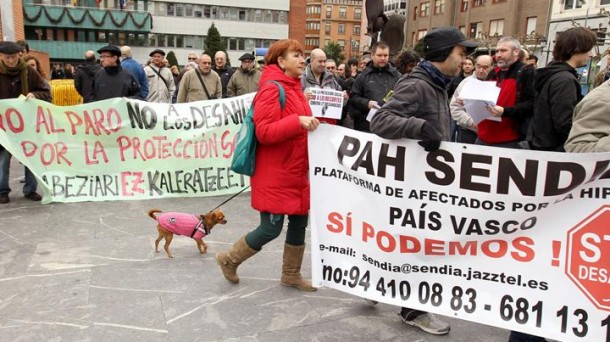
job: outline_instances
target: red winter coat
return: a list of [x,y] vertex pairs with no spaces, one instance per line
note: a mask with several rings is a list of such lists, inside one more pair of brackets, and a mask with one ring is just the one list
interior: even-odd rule
[[[266,212],[274,214],[301,215],[307,214],[309,209],[310,191],[308,171],[307,131],[301,128],[299,120],[300,115],[312,116],[311,110],[301,88],[300,79],[286,76],[277,65],[269,65],[263,72],[259,85],[259,90],[254,103],[254,114],[253,118],[258,143],[256,153],[255,171],[251,179],[251,199],[252,207],[261,212]],[[276,84],[267,82],[274,80],[278,82],[283,86],[285,93],[285,109],[281,109],[279,99],[279,89]]]

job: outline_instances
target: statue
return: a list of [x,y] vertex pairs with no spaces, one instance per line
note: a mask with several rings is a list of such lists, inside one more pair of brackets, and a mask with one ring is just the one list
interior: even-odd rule
[[371,46],[380,40],[389,45],[390,49],[390,56],[396,56],[403,47],[404,41],[404,31],[406,20],[405,16],[398,14],[394,14],[390,16],[386,16],[383,10],[384,4],[384,0],[365,0],[365,5],[367,20],[367,34],[371,39],[370,47]]

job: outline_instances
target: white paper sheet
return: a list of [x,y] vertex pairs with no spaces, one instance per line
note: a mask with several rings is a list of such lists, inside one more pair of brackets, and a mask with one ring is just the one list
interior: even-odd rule
[[493,117],[488,110],[488,106],[495,106],[500,92],[500,88],[496,86],[496,82],[492,81],[480,81],[476,79],[472,79],[466,83],[459,94],[459,98],[464,101],[464,107],[466,111],[473,119],[475,125],[486,119],[501,122],[501,117]]

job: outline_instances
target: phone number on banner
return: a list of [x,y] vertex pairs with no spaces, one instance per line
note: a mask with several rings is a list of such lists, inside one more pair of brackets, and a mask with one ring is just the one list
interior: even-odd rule
[[[496,305],[488,304],[482,305],[477,302],[477,293],[476,289],[457,286],[446,288],[441,283],[417,282],[404,280],[388,279],[381,277],[375,279],[369,270],[362,272],[358,266],[354,266],[348,269],[322,264],[322,280],[354,289],[359,287],[365,292],[377,291],[381,296],[394,299],[399,298],[405,302],[417,300],[421,305],[430,305],[436,307],[447,307],[456,312],[462,311],[471,314],[482,310],[492,312],[492,307],[496,307],[495,313],[505,322],[515,322],[520,325],[542,328],[543,310],[547,310],[541,301],[532,302],[525,298],[512,296],[508,294],[503,295]],[[565,306],[553,308],[561,334],[570,334],[579,338],[586,338],[592,325],[598,324],[605,330],[606,336],[605,341],[610,342],[610,314],[600,322],[590,322],[588,311],[578,308],[571,308]]]

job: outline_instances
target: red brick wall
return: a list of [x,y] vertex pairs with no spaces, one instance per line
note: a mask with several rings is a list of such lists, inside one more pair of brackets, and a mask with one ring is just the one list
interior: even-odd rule
[[291,0],[288,18],[289,28],[289,38],[297,40],[304,44],[305,40],[306,18],[306,0]]

